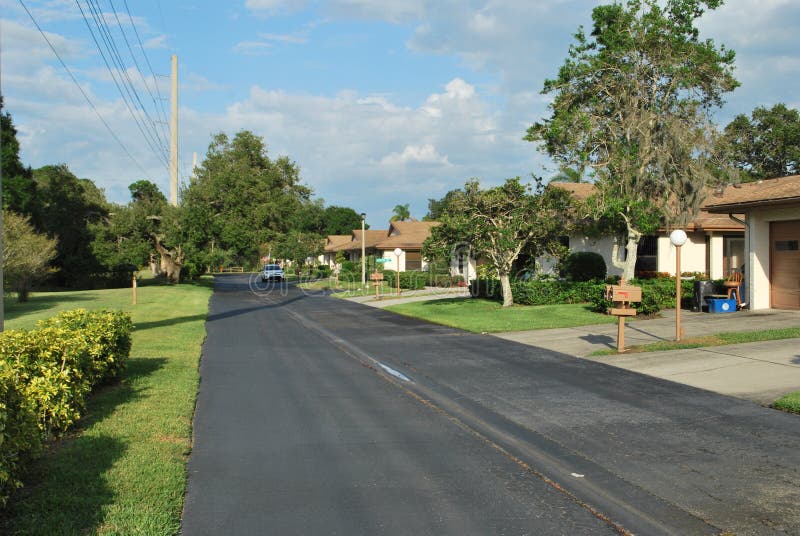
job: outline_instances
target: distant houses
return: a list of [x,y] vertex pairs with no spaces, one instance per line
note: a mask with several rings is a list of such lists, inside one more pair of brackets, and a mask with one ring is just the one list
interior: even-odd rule
[[[350,235],[331,235],[327,237],[323,253],[320,257],[320,262],[333,268],[335,264],[335,259],[338,252],[344,253],[346,259],[355,262],[361,259],[362,245],[366,256],[374,256],[390,260],[384,264],[385,269],[402,271],[415,270],[426,270],[427,262],[423,259],[421,251],[423,242],[430,236],[430,230],[439,222],[421,221],[395,221],[390,223],[389,228],[384,230],[366,230],[362,233],[360,229],[352,231]],[[395,249],[400,249],[402,253],[399,257],[395,254]]]

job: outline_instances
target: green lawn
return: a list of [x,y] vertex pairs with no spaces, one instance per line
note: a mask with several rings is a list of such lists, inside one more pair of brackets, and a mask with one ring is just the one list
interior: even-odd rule
[[800,390],[786,395],[776,401],[773,405],[773,407],[786,411],[795,413],[800,414]]
[[616,323],[616,317],[592,312],[587,304],[569,304],[538,306],[514,306],[504,309],[499,302],[489,300],[454,298],[408,303],[389,306],[387,310],[413,317],[474,332],[498,332],[570,327],[593,324]]
[[[337,283],[332,277],[318,280],[299,283],[297,287],[307,290],[334,290],[338,291],[330,295],[337,298],[347,298],[361,296],[375,296],[375,288],[372,282],[368,281],[366,287],[362,287],[360,281],[355,282],[343,281]],[[382,296],[396,293],[396,289],[388,286],[386,282],[381,282],[380,293]]]
[[[796,328],[784,328],[768,330],[744,332],[728,332],[699,337],[683,338],[680,342],[670,341],[662,341],[641,345],[637,345],[626,348],[626,353],[648,352],[687,349],[733,344],[785,339],[790,338],[800,338],[800,327]],[[612,355],[617,354],[617,350],[599,350],[589,355],[594,356]]]
[[130,311],[136,326],[129,365],[120,383],[102,388],[89,399],[88,412],[73,433],[50,447],[30,469],[23,488],[13,497],[7,510],[0,519],[0,533],[27,535],[62,534],[123,534],[174,535],[179,529],[186,479],[186,461],[191,448],[191,423],[198,386],[198,366],[211,288],[211,278],[200,283],[171,286],[143,286],[138,289],[138,305],[131,305],[131,289],[76,292],[34,293],[27,305],[6,301],[6,329],[31,328],[38,319],[49,317],[62,310],[78,308],[110,308]]

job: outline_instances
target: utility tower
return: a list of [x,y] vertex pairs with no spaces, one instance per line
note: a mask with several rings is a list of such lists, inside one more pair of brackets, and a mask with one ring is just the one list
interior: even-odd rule
[[171,133],[170,154],[170,203],[174,206],[178,206],[178,60],[177,55],[172,55],[171,60],[172,67],[171,76],[171,120],[170,129]]

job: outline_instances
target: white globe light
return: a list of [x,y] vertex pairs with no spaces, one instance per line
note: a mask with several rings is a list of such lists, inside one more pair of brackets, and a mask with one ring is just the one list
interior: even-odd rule
[[400,256],[402,254],[403,250],[399,248],[395,248],[394,253],[396,256]]
[[677,247],[682,246],[687,240],[687,235],[683,230],[677,229],[672,231],[670,235],[670,239],[671,243]]

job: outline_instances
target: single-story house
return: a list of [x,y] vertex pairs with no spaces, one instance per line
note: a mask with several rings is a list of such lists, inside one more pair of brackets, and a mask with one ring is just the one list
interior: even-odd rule
[[[426,221],[395,221],[390,223],[389,230],[365,230],[363,236],[363,246],[366,255],[390,259],[384,265],[385,269],[396,270],[399,262],[400,271],[413,270],[423,270],[427,268],[427,263],[422,257],[421,251],[423,242],[430,236],[430,229],[439,223]],[[333,268],[335,264],[335,257],[338,251],[344,252],[347,259],[354,262],[360,261],[362,248],[362,230],[353,230],[350,235],[331,235],[326,238],[326,244],[319,261]],[[400,248],[403,252],[398,259],[394,252],[395,248]]]
[[[341,251],[345,254],[345,259],[356,263],[361,259],[362,243],[362,231],[358,229],[352,231],[350,235],[329,235],[326,239],[326,244],[320,257],[320,262],[326,264],[332,268],[335,266],[335,258],[337,253]],[[365,230],[363,233],[363,247],[367,256],[380,254],[375,245],[385,238],[388,232],[387,230]]]
[[[375,245],[382,257],[391,260],[383,265],[386,269],[403,271],[422,270],[427,269],[427,262],[423,259],[421,251],[423,242],[430,236],[432,227],[440,224],[438,222],[426,221],[392,221],[384,238]],[[394,252],[397,247],[403,251],[398,259]]]
[[[742,223],[724,215],[707,213],[703,208],[712,201],[709,195],[697,217],[686,227],[687,241],[682,247],[681,272],[698,272],[706,274],[713,279],[720,279],[728,276],[732,270],[741,268],[744,261],[744,227]],[[642,236],[637,253],[636,273],[651,272],[662,272],[674,275],[676,263],[675,249],[670,242],[668,229],[662,228],[655,235]],[[572,251],[593,251],[604,257],[609,275],[621,275],[622,270],[615,267],[612,261],[612,255],[615,238],[611,236],[587,236],[581,233],[564,237],[564,243]],[[595,193],[595,186],[590,183],[574,183],[552,182],[549,187],[563,188],[580,200],[585,200]],[[552,273],[555,269],[555,259],[541,256],[538,261],[541,272]],[[619,244],[618,255],[626,255],[624,244]]]
[[745,282],[745,301],[749,303],[751,309],[800,309],[800,175],[785,177],[729,186],[712,196],[705,208],[711,214],[744,214],[745,230],[744,238],[745,248],[744,274]]
[[326,238],[326,242],[323,251],[318,260],[320,264],[326,265],[332,269],[335,265],[335,256],[340,247],[350,243],[352,239],[352,235],[328,235]]

